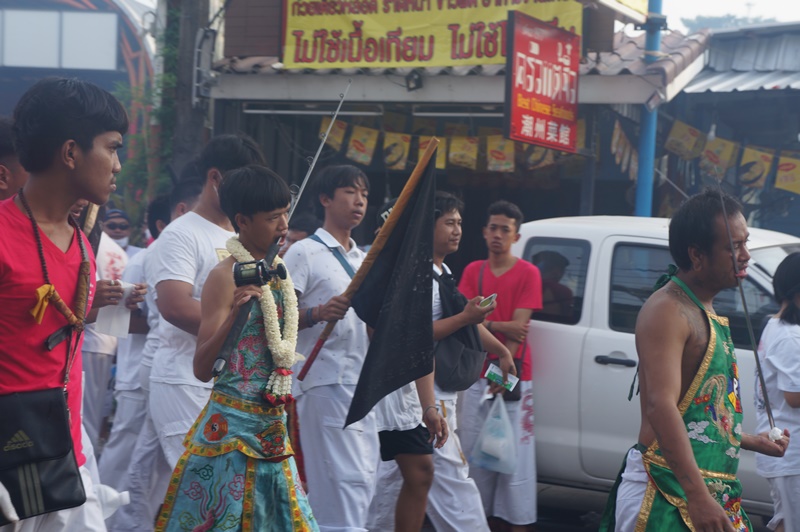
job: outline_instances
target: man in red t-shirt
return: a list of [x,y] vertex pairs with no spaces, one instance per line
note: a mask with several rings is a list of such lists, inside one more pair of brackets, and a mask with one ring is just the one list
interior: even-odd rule
[[[458,289],[469,299],[479,295],[484,298],[497,293],[495,310],[487,316],[484,326],[506,345],[520,366],[520,400],[506,400],[507,410],[514,429],[517,448],[517,465],[514,475],[504,475],[472,465],[469,472],[480,490],[486,516],[499,518],[510,524],[512,531],[524,531],[529,524],[536,522],[536,473],[533,425],[533,402],[531,382],[531,354],[527,336],[531,313],[542,308],[542,282],[539,270],[533,265],[512,255],[511,246],[520,239],[519,228],[524,218],[518,206],[506,201],[498,201],[491,205],[488,212],[488,221],[482,232],[489,251],[488,260],[475,261],[466,267]],[[490,407],[490,401],[480,401],[487,388],[487,380],[481,379],[465,392],[462,415],[459,420],[463,450],[469,457]]]
[[[88,241],[70,218],[71,207],[82,199],[101,204],[106,203],[115,187],[115,175],[122,169],[117,153],[128,126],[127,114],[121,104],[109,93],[89,83],[73,79],[49,78],[38,82],[25,93],[15,108],[13,134],[20,163],[31,175],[19,194],[0,203],[0,224],[3,228],[3,237],[0,241],[0,395],[63,387],[68,370],[67,403],[73,447],[87,499],[84,505],[24,519],[13,530],[82,531],[106,531],[104,521],[81,448],[81,336],[72,329],[72,349],[68,350],[68,341],[58,342],[51,351],[44,346],[53,333],[68,325],[67,315],[51,300],[37,299],[37,288],[51,284],[70,311],[80,317],[79,306],[90,310],[94,294],[95,261]],[[33,515],[39,512],[16,500],[15,505],[18,514]],[[84,261],[91,265],[88,275],[79,271]],[[16,443],[27,437],[19,431],[12,437]],[[13,496],[20,488],[8,486]],[[32,311],[36,305],[40,311],[35,318]]]

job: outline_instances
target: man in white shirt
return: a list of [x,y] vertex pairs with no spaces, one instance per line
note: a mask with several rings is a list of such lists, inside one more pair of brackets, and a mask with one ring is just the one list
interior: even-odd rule
[[[150,414],[150,376],[153,357],[160,344],[159,326],[160,318],[154,290],[149,290],[145,297],[145,305],[149,329],[136,366],[131,365],[133,374],[117,379],[117,386],[129,382],[131,387],[139,386],[142,398],[142,417],[131,453],[126,454],[121,449],[118,454],[126,466],[119,490],[127,490],[130,495],[130,503],[119,510],[107,523],[111,532],[147,532],[152,530],[157,511],[165,496],[172,469],[167,462]],[[148,223],[151,234],[157,239],[141,253],[144,280],[150,287],[146,274],[147,269],[152,270],[153,253],[159,242],[158,238],[170,222],[191,211],[197,204],[205,182],[197,176],[196,163],[192,162],[184,170],[168,197],[168,220],[161,220],[162,215],[154,214],[148,211]],[[109,466],[105,462],[106,458],[105,452],[101,460],[101,476],[105,478],[115,472],[114,460],[109,458]],[[107,446],[106,453],[117,447],[115,440],[116,420]],[[136,427],[133,420],[128,426]]]
[[334,166],[326,169],[316,178],[315,187],[324,216],[323,226],[310,237],[294,244],[284,257],[298,295],[301,332],[298,336],[297,351],[308,357],[324,327],[322,322],[336,321],[336,325],[304,381],[299,382],[298,413],[301,428],[309,501],[321,531],[343,530],[364,531],[368,508],[374,492],[375,471],[378,461],[378,439],[374,412],[344,429],[345,421],[368,347],[367,327],[350,307],[350,302],[341,297],[365,256],[351,237],[351,231],[360,224],[366,212],[369,183],[363,172],[352,166]]
[[[442,447],[434,449],[432,482],[428,492],[427,515],[437,531],[489,531],[480,494],[475,483],[469,476],[469,465],[461,449],[460,441],[455,431],[457,427],[456,410],[457,391],[444,391],[434,382],[435,393],[440,414],[445,417],[449,430],[449,437]],[[477,325],[483,348],[500,355],[500,368],[514,373],[514,365],[510,351],[481,325],[486,315],[494,310],[494,304],[483,308],[478,306],[481,297],[474,298],[459,314],[444,317],[440,281],[433,279],[433,300],[434,340],[439,341],[468,325]],[[436,192],[433,261],[433,268],[436,275],[450,279],[441,283],[457,290],[449,269],[443,262],[446,256],[457,251],[460,243],[463,203],[450,193]],[[391,530],[395,522],[395,504],[404,480],[396,462],[382,462],[379,467],[377,489],[370,511],[370,530]]]
[[147,261],[146,277],[156,291],[156,303],[161,316],[158,328],[160,344],[154,356],[150,380],[150,413],[168,463],[173,469],[184,450],[183,441],[186,434],[207,402],[213,382],[203,383],[194,376],[193,361],[200,319],[200,297],[204,283],[211,269],[229,255],[226,249],[226,241],[235,234],[228,218],[220,208],[218,188],[225,172],[251,164],[266,164],[257,144],[250,138],[238,135],[222,135],[212,139],[202,152],[200,168],[205,180],[202,193],[195,209],[170,224],[160,236],[157,247],[152,251],[152,264]]

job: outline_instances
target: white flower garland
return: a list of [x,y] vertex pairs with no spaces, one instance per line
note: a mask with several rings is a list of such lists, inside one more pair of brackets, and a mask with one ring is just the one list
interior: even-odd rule
[[[290,369],[297,359],[296,348],[298,329],[298,303],[292,280],[288,277],[279,281],[284,303],[284,324],[283,337],[281,334],[276,304],[269,288],[265,288],[259,301],[262,312],[266,338],[276,369],[271,373],[264,391],[264,398],[274,404],[283,404],[291,400],[292,381]],[[231,237],[226,244],[226,248],[238,262],[249,262],[254,260],[253,256],[241,243],[237,237]],[[276,257],[274,264],[283,264],[282,258]]]

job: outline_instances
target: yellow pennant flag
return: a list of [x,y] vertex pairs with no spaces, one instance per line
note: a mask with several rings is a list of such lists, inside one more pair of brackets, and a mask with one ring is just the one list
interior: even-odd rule
[[[347,123],[337,120],[334,124],[328,136],[324,142],[338,152],[341,149],[347,129]],[[321,122],[320,135],[325,133],[331,121],[331,117],[324,117]]]
[[767,177],[770,171],[774,157],[771,151],[762,148],[746,147],[743,152],[742,158],[737,173],[737,177],[742,185],[749,188],[763,188]]
[[450,139],[450,148],[448,158],[448,162],[455,166],[465,167],[474,170],[477,168],[477,160],[479,139],[476,137],[457,136]]
[[704,141],[705,135],[697,129],[692,127],[685,123],[675,119],[667,140],[665,144],[665,149],[675,154],[684,159],[689,160],[697,157]]
[[346,155],[350,159],[367,167],[371,162],[378,139],[379,131],[375,129],[359,126],[354,126],[351,134],[350,141]]
[[738,144],[734,142],[719,138],[707,142],[701,154],[699,164],[701,170],[714,176],[720,175],[724,175],[725,171],[733,164],[738,153]]
[[800,194],[800,159],[789,157],[781,157],[779,161],[775,184],[775,188],[785,190],[796,194]]
[[487,137],[487,170],[501,172],[513,172],[515,168],[515,145],[513,141],[505,138],[501,135],[492,135]]
[[387,169],[397,170],[401,170],[405,169],[410,148],[411,136],[407,134],[399,133],[385,133],[383,144],[383,153],[384,163]]

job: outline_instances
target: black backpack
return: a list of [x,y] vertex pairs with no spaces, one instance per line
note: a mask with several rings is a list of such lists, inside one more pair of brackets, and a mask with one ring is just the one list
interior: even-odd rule
[[[470,325],[460,329],[449,336],[437,342],[435,346],[435,381],[440,390],[452,392],[466,390],[479,379],[487,353],[483,348],[476,325]],[[433,276],[439,284],[439,292],[443,311],[442,319],[450,317],[462,312],[467,303],[467,299],[458,290],[452,277],[448,274],[441,276],[434,272]]]

